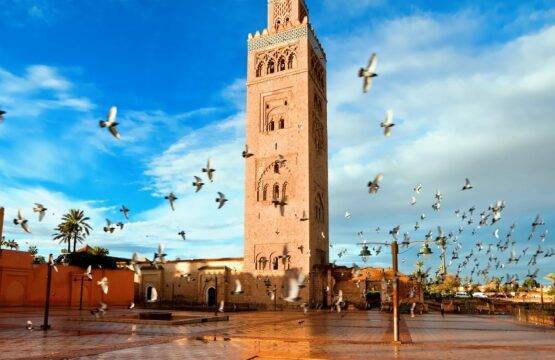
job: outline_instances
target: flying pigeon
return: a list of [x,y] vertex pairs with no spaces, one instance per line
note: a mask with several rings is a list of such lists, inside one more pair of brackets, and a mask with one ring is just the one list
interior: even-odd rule
[[165,258],[167,255],[168,254],[164,253],[164,246],[160,243],[158,246],[157,252],[154,255],[154,261],[157,262],[163,263],[165,262]]
[[415,189],[413,189],[416,194],[420,194],[423,188],[424,187],[420,184],[417,185],[413,188]]
[[416,202],[416,197],[412,196],[414,197],[411,197],[410,205],[414,206],[415,205],[417,201]]
[[123,230],[124,226],[124,223],[120,222],[119,222],[115,224],[117,225],[116,226],[120,228],[120,230]]
[[113,106],[112,106],[109,111],[107,118],[105,121],[100,121],[98,125],[102,128],[108,128],[109,132],[117,139],[120,139],[121,137],[116,126],[119,125],[115,120],[116,120],[117,111],[117,107]]
[[92,280],[92,267],[90,264],[87,268],[86,272],[84,273],[84,277],[85,276],[91,280]]
[[290,278],[289,280],[289,284],[288,295],[284,300],[284,301],[291,302],[295,302],[299,300],[300,300],[300,295],[299,297],[300,289],[305,286],[303,285],[304,279],[304,275],[301,273],[298,278]]
[[170,207],[172,211],[175,211],[174,204],[175,200],[177,200],[178,199],[173,192],[170,192],[166,197],[165,195],[165,199],[168,200]]
[[107,277],[104,277],[99,281],[97,283],[101,288],[104,294],[108,294],[108,281]]
[[380,187],[380,182],[382,181],[383,177],[383,173],[380,173],[375,177],[374,181],[369,181],[367,185],[369,193],[369,194],[373,194],[377,193]]
[[439,211],[441,207],[441,203],[440,201],[436,201],[432,206],[433,210],[435,211]]
[[206,168],[204,168],[203,167],[202,172],[206,173],[208,178],[211,181],[209,182],[213,182],[213,174],[216,170],[211,167],[211,160],[209,159],[208,158]]
[[240,281],[239,279],[235,279],[235,289],[230,293],[233,295],[241,294],[245,292],[242,290],[242,286]]
[[224,194],[220,192],[218,192],[218,198],[215,199],[215,201],[219,203],[218,209],[222,208],[228,200],[229,199],[226,199]]
[[416,231],[420,228],[420,225],[418,221],[416,221],[414,228],[415,232]]
[[1,110],[0,111],[0,122],[1,124],[4,120],[4,116],[6,113],[5,111]]
[[138,263],[138,262],[142,260],[139,256],[137,252],[134,252],[132,256],[131,264],[133,265],[133,269],[136,274],[140,276],[141,274],[141,269]]
[[422,213],[424,214],[421,214],[420,218],[421,220],[425,220],[426,218],[426,214]]
[[42,204],[36,203],[35,202],[35,207],[33,207],[33,212],[38,213],[39,218],[38,219],[40,223],[43,219],[45,215],[45,214],[48,209],[43,206]]
[[352,216],[352,214],[348,211],[346,211],[344,217],[346,218],[344,219],[350,220]]
[[103,227],[103,231],[107,233],[113,233],[115,230],[115,228],[112,223],[109,219],[106,219],[106,226]]
[[223,299],[220,303],[220,305],[218,309],[218,313],[219,312],[223,313],[224,311],[224,309],[225,303]]
[[129,215],[130,210],[124,205],[122,205],[121,209],[119,211],[122,213],[125,218],[125,219],[129,220],[128,213]]
[[27,233],[31,233],[30,229],[28,225],[28,220],[24,218],[24,216],[21,210],[22,209],[18,210],[17,218],[13,220],[13,223],[16,225],[20,225],[23,230]]
[[461,190],[463,191],[473,189],[473,186],[471,184],[469,179],[467,177],[465,180],[465,183]]
[[32,321],[30,321],[28,320],[26,324],[26,329],[29,330],[33,330],[33,325]]
[[200,177],[196,176],[194,176],[195,181],[191,184],[196,187],[196,191],[194,192],[199,192],[202,188],[204,185]]
[[397,239],[397,235],[399,234],[400,229],[400,225],[399,225],[395,227],[389,231],[389,234],[393,236],[394,239]]
[[183,230],[182,230],[177,234],[184,240],[186,240],[186,232]]
[[493,234],[495,238],[499,239],[499,229],[495,229],[494,233]]
[[391,134],[391,128],[396,125],[393,122],[393,112],[392,110],[388,110],[385,117],[384,121],[380,123],[380,127],[384,128],[384,135],[388,138]]
[[363,79],[363,89],[364,93],[368,92],[371,88],[372,84],[372,78],[379,76],[375,73],[377,65],[378,58],[376,53],[373,53],[370,58],[368,64],[366,68],[360,68],[358,76]]
[[253,154],[249,152],[248,146],[249,145],[245,144],[245,149],[242,153],[242,157],[244,158],[248,158],[252,156],[253,156]]

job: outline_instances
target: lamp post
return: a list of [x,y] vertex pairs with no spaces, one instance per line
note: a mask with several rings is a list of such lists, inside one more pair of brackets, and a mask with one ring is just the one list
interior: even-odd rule
[[43,324],[40,328],[44,331],[46,331],[51,327],[48,323],[49,315],[49,308],[50,298],[51,288],[52,266],[52,254],[49,254],[48,263],[47,261],[48,266],[47,271],[47,282],[46,289],[45,302],[44,319]]
[[398,270],[398,244],[396,240],[391,243],[392,261],[394,275],[393,278],[393,295],[392,299],[393,305],[393,328],[394,334],[393,338],[395,343],[399,342],[399,313],[398,309],[399,305],[399,301]]

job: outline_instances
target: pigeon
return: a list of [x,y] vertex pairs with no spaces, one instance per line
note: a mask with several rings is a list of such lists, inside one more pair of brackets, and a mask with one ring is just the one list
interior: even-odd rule
[[124,223],[120,222],[119,222],[115,224],[117,225],[116,226],[120,228],[120,230],[123,230],[124,226]]
[[119,211],[122,213],[126,220],[129,220],[129,217],[128,217],[130,210],[124,205],[122,205],[121,209]]
[[166,197],[165,195],[165,199],[168,200],[170,207],[172,211],[175,211],[174,202],[178,199],[173,192],[170,192]]
[[55,264],[53,258],[50,258],[49,262],[49,266],[50,266],[56,271],[54,272],[58,272],[57,266]]
[[249,152],[248,147],[249,146],[245,144],[245,149],[242,153],[242,157],[244,158],[248,158],[252,156],[253,156],[253,154]]
[[300,289],[305,286],[303,285],[304,279],[304,275],[301,273],[298,278],[290,278],[289,280],[289,284],[288,295],[284,300],[284,301],[291,302],[295,302],[299,300],[300,300],[300,295],[299,297]]
[[108,128],[109,132],[117,139],[120,139],[121,137],[118,131],[117,127],[119,124],[115,121],[116,119],[117,111],[117,107],[113,106],[112,106],[109,111],[107,118],[105,121],[100,121],[98,125],[102,128]]
[[218,313],[219,312],[223,313],[224,311],[224,309],[225,303],[223,299],[220,303],[220,305],[218,309]]
[[242,290],[242,286],[240,281],[239,279],[235,279],[235,289],[230,293],[233,295],[241,294],[245,292]]
[[346,211],[344,217],[346,218],[344,219],[350,220],[352,216],[352,214],[348,211]]
[[23,230],[27,233],[31,233],[30,229],[28,225],[28,220],[24,218],[24,216],[21,210],[22,209],[18,210],[17,218],[13,220],[13,223],[16,225],[20,225]]
[[415,189],[413,189],[416,194],[420,194],[423,188],[424,187],[420,184],[417,185],[413,188]]
[[380,187],[380,182],[382,181],[383,177],[383,173],[380,173],[375,177],[374,181],[369,181],[367,185],[369,193],[369,194],[373,194],[377,193]]
[[33,212],[38,213],[38,219],[40,223],[44,217],[47,210],[49,210],[42,205],[43,204],[35,203],[35,207],[33,207]]
[[417,201],[416,202],[416,197],[412,196],[414,197],[411,197],[410,205],[414,206],[415,205]]
[[135,308],[135,306],[134,302],[131,302],[128,308],[131,310]]
[[538,214],[535,219],[533,223],[532,224],[532,232],[534,232],[537,227],[540,226],[545,225],[545,223],[539,214]]
[[462,191],[473,189],[473,186],[471,184],[469,179],[467,177],[465,180],[465,183],[461,190]]
[[400,229],[400,225],[399,225],[395,227],[389,231],[389,234],[393,236],[394,239],[397,239],[397,235],[399,234]]
[[92,267],[90,264],[87,268],[85,274],[84,272],[84,276],[85,276],[91,280],[92,280],[93,276],[92,278]]
[[184,240],[186,240],[186,232],[183,230],[182,230],[177,234]]
[[375,73],[377,65],[378,58],[376,53],[373,53],[370,58],[368,64],[366,68],[360,68],[358,76],[363,79],[363,91],[364,93],[368,92],[371,88],[372,84],[372,78],[379,76]]
[[106,226],[103,227],[103,231],[107,233],[113,233],[115,230],[115,228],[112,223],[109,219],[106,219]]
[[494,237],[498,239],[499,239],[499,229],[495,229],[495,231],[493,233]]
[[546,228],[543,233],[540,236],[540,241],[543,242],[544,242],[548,233],[548,231]]
[[200,177],[196,176],[194,176],[195,181],[191,184],[196,187],[196,193],[200,191],[204,185]]
[[154,254],[154,261],[157,262],[163,263],[165,262],[165,258],[167,255],[168,254],[164,253],[164,246],[160,243],[158,246],[157,253]]
[[420,218],[421,220],[425,220],[426,218],[426,214],[422,213],[424,214],[421,214]]
[[97,283],[101,288],[104,294],[108,294],[108,279],[105,277],[104,277],[99,281]]
[[393,112],[392,110],[388,110],[385,117],[384,121],[380,123],[380,127],[384,128],[384,135],[388,138],[391,134],[391,128],[395,126],[393,122]]
[[215,201],[219,203],[218,209],[222,208],[228,200],[229,199],[226,199],[224,194],[220,192],[218,192],[218,198],[215,199]]
[[303,311],[304,314],[306,315],[308,312],[308,304],[306,303],[302,303],[300,306]]
[[417,231],[420,227],[420,225],[418,221],[415,223],[414,230]]
[[459,218],[460,213],[460,209],[456,209],[454,212],[457,218],[458,216]]
[[6,112],[0,109],[0,122],[1,124],[4,120],[4,116],[6,113]]
[[439,202],[441,202],[443,200],[443,196],[439,190],[437,190],[435,195],[435,199]]
[[26,329],[29,330],[33,330],[33,325],[32,321],[30,321],[28,320],[26,324]]
[[440,201],[436,201],[432,206],[433,210],[435,211],[439,211],[441,207],[441,203]]
[[203,167],[202,172],[206,173],[208,178],[211,181],[209,182],[213,182],[213,174],[216,170],[211,167],[211,160],[209,159],[208,158],[206,168],[204,168]]
[[141,275],[141,269],[138,263],[140,261],[141,261],[137,252],[134,252],[132,256],[131,263],[133,265],[133,269],[135,273],[139,276]]

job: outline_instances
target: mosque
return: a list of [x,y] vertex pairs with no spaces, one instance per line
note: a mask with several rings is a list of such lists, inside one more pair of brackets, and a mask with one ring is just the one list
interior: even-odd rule
[[[392,270],[373,268],[359,270],[330,264],[329,259],[327,108],[326,55],[309,20],[309,13],[304,0],[268,0],[268,23],[265,29],[248,35],[248,69],[247,73],[246,142],[251,155],[245,158],[244,255],[240,258],[202,259],[169,261],[156,268],[146,263],[142,265],[141,276],[136,278],[135,291],[136,303],[147,303],[151,301],[176,305],[199,306],[214,306],[222,301],[229,305],[252,308],[285,308],[305,303],[312,307],[325,307],[331,305],[334,294],[342,290],[344,299],[349,305],[365,307],[373,295],[382,303],[387,302],[391,291]],[[284,302],[288,290],[289,279],[304,277],[299,303]],[[403,274],[400,278],[401,300],[410,295],[420,297],[421,293],[417,283]],[[237,279],[242,283],[242,293],[232,295]]]

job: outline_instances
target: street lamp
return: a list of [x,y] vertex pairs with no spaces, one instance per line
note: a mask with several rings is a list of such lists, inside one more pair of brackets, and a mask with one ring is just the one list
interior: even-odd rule
[[51,328],[50,327],[48,323],[49,315],[49,308],[50,300],[51,286],[52,270],[53,258],[52,260],[53,255],[49,254],[47,265],[48,266],[47,271],[47,279],[46,292],[45,301],[44,320],[43,324],[40,328],[44,331],[46,331]]

